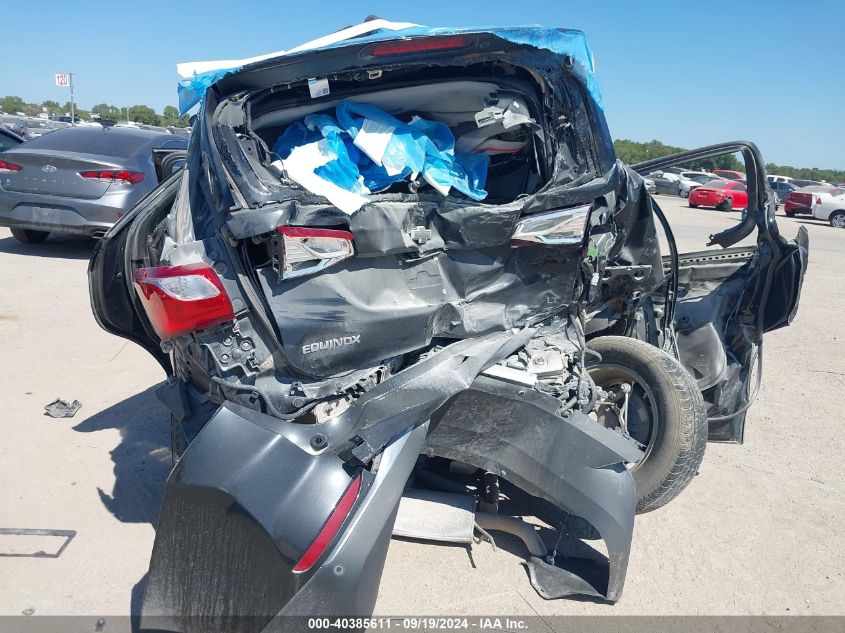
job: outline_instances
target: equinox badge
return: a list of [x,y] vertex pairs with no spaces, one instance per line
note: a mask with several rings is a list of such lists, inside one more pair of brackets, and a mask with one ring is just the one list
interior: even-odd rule
[[323,341],[307,344],[302,346],[302,353],[305,354],[323,350],[352,345],[360,342],[360,335],[354,335],[338,338],[334,338]]

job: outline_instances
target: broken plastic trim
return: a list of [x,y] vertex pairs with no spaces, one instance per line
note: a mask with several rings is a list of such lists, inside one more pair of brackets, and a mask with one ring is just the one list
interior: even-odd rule
[[316,273],[353,255],[354,254],[353,243],[354,237],[352,232],[330,229],[281,226],[276,229],[278,236],[274,238],[276,244],[275,255],[277,260],[274,264],[280,280],[300,277]]

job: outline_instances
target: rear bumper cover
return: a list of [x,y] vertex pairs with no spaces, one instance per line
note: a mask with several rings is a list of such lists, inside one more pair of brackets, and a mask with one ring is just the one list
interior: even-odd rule
[[[642,454],[619,435],[580,415],[565,420],[553,414],[551,398],[533,391],[519,395],[519,387],[481,376],[474,384],[451,399],[428,422],[400,432],[383,450],[376,472],[354,469],[332,450],[314,451],[309,444],[314,428],[281,420],[228,403],[215,413],[177,463],[167,483],[142,606],[141,630],[169,631],[220,630],[244,632],[302,630],[304,616],[372,614],[400,496],[419,454],[425,451],[463,460],[497,473],[523,489],[589,521],[606,541],[609,556],[603,577],[562,589],[559,576],[549,583],[557,595],[596,594],[614,602],[621,594],[634,524],[635,492],[632,477],[620,462],[637,460]],[[315,568],[300,575],[291,570],[317,533],[355,473],[363,474],[362,494],[348,521]],[[535,587],[556,573],[569,574],[565,569],[548,565],[530,574]]]
[[298,631],[306,628],[301,616],[328,615],[366,615],[372,612],[401,492],[424,443],[427,423],[407,431],[386,448],[375,476],[365,470],[361,496],[348,522],[321,562],[306,573],[296,574],[291,570],[319,530],[354,474],[335,453],[310,449],[305,426],[289,423],[234,405],[222,406],[184,453],[168,479],[142,605],[141,631]]
[[[117,207],[102,203],[110,199],[108,195],[101,199],[91,200],[45,196],[41,199],[12,192],[1,191],[0,196],[0,226],[55,232],[85,235],[98,235],[108,230],[126,210],[122,206]],[[126,196],[121,196],[112,202],[126,202]]]
[[643,453],[619,434],[603,427],[583,414],[575,413],[563,419],[555,414],[560,402],[554,398],[501,381],[481,376],[469,389],[458,394],[431,418],[432,431],[425,446],[428,453],[471,464],[501,476],[530,494],[545,499],[561,510],[586,520],[599,532],[607,547],[607,562],[588,577],[571,578],[572,561],[557,560],[559,567],[546,566],[544,577],[556,576],[550,586],[538,587],[535,561],[528,561],[533,583],[541,594],[598,596],[614,603],[621,596],[631,546],[636,505],[636,493],[633,478],[622,462],[637,462]]

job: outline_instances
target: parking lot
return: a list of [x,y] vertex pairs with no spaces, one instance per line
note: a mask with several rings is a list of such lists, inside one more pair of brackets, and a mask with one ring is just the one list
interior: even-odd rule
[[[521,565],[521,545],[501,535],[496,553],[485,543],[468,548],[393,540],[375,612],[382,614],[601,614],[845,614],[845,519],[842,433],[845,420],[838,401],[845,385],[845,350],[840,319],[845,306],[845,286],[842,282],[845,233],[813,219],[778,217],[781,232],[791,238],[802,224],[810,230],[810,262],[798,316],[792,327],[766,335],[763,388],[747,419],[745,445],[710,445],[698,477],[679,498],[664,508],[638,517],[624,597],[617,606],[565,600],[545,601],[534,592]],[[168,414],[155,398],[154,387],[164,378],[161,368],[141,348],[103,332],[96,324],[89,308],[86,269],[93,242],[87,239],[53,238],[42,244],[22,245],[0,228],[0,320],[6,340],[0,374],[5,411],[0,463],[0,528],[70,530],[77,533],[58,557],[0,557],[0,614],[75,614],[95,617],[128,614],[137,607],[153,540],[157,509],[170,464]],[[688,208],[681,198],[658,196],[672,223],[682,252],[702,249],[708,235],[736,222],[740,214]],[[60,537],[0,535],[0,552],[56,551]],[[42,407],[58,397],[81,400],[82,408],[71,420],[46,417]]]

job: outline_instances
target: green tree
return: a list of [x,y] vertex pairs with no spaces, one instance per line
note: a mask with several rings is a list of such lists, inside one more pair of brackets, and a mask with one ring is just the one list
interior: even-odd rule
[[177,108],[173,106],[165,106],[162,112],[162,125],[166,126],[183,127],[187,127],[189,124],[189,117],[185,115],[180,116]]
[[0,110],[9,114],[14,114],[18,112],[24,111],[25,104],[22,98],[15,96],[7,96],[0,99]]
[[47,108],[48,114],[52,115],[58,113],[60,109],[59,103],[53,100],[46,100],[41,103],[41,108]]
[[122,109],[110,104],[102,103],[94,105],[91,109],[91,113],[101,119],[118,120],[122,120]]
[[151,125],[161,125],[161,117],[153,109],[148,106],[142,105],[136,105],[129,107],[129,119],[136,122]]
[[[625,139],[613,141],[617,157],[625,163],[632,164],[684,151],[684,148],[667,145],[657,140],[646,142],[638,142]],[[685,166],[691,169],[698,170],[729,169],[742,171],[745,166],[733,155],[727,154],[708,159],[697,161],[692,161]]]
[[178,109],[173,106],[167,105],[169,106],[165,106],[162,112],[162,125],[169,125],[171,126],[178,125],[179,115]]

